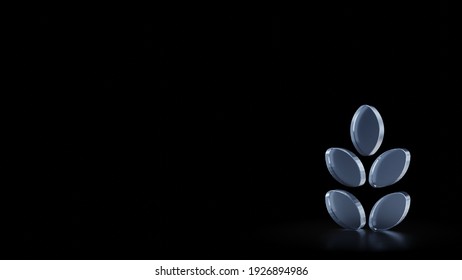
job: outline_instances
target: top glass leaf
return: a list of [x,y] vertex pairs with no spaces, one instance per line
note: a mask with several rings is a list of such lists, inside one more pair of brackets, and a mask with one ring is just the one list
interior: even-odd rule
[[380,114],[374,107],[367,105],[361,105],[355,113],[352,120],[350,128],[350,133],[352,142],[359,154],[365,156],[369,156],[374,154],[379,148],[383,140],[384,134],[384,126],[382,118]]

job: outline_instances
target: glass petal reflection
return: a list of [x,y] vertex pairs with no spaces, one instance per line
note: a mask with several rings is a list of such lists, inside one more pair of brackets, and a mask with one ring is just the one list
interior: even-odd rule
[[357,156],[350,151],[340,148],[331,148],[326,151],[325,156],[326,164],[328,169],[330,173],[337,181],[346,186],[355,187],[361,186],[365,183],[366,179],[366,175],[365,170],[363,165]]
[[347,229],[356,230],[361,229],[365,225],[366,221],[366,217],[365,212],[361,204],[355,196],[348,192],[341,190],[332,190],[326,193],[325,198],[326,207],[330,215],[335,222],[342,227]]
[[382,118],[380,114],[374,107],[367,105],[361,105],[355,113],[352,120],[350,128],[350,133],[352,142],[356,149],[361,155],[365,156],[369,156],[374,154],[379,148],[383,140],[384,134],[384,126]]
[[381,198],[373,207],[369,217],[369,226],[372,230],[376,231],[385,230],[392,228],[399,224],[406,216],[409,210],[411,200],[409,195],[405,192],[395,192],[387,195]]
[[369,184],[374,187],[377,188],[385,187],[393,184],[397,182],[404,176],[408,169],[410,162],[410,152],[405,149],[394,149],[386,151],[382,154],[376,159],[372,165],[369,175]]

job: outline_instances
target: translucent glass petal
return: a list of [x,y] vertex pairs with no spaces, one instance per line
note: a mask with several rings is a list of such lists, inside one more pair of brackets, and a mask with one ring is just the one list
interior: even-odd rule
[[326,164],[328,169],[330,173],[337,181],[346,186],[355,187],[361,186],[365,183],[366,179],[366,175],[365,170],[363,165],[357,156],[350,151],[340,148],[331,148],[326,151],[325,156]]
[[327,192],[325,196],[325,201],[328,212],[334,221],[343,228],[355,230],[361,229],[365,225],[366,221],[366,217],[365,212],[361,204],[355,196],[348,192],[341,190],[332,190]]
[[399,181],[405,174],[408,169],[410,162],[410,152],[405,149],[393,149],[385,152],[378,157],[374,162],[369,173],[369,181],[370,185],[376,188],[385,187],[393,184]]
[[409,210],[411,201],[410,197],[407,193],[403,192],[395,192],[387,195],[381,198],[373,207],[369,217],[369,227],[375,231],[386,230],[396,226],[405,218]]
[[355,113],[352,120],[350,128],[350,133],[352,142],[356,149],[361,155],[365,156],[369,156],[374,154],[379,148],[383,140],[384,134],[384,126],[382,118],[380,114],[374,107],[367,105],[361,105]]

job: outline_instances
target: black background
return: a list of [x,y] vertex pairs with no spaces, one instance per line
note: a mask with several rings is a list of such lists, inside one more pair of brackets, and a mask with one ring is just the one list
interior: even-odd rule
[[[11,135],[13,156],[5,172],[14,179],[3,186],[2,205],[4,248],[0,253],[2,259],[335,259],[361,258],[428,259],[461,258],[457,253],[462,247],[457,231],[460,210],[459,117],[461,106],[455,97],[460,91],[455,82],[457,60],[456,53],[460,30],[443,2],[438,6],[339,6],[294,8],[291,13],[237,11],[219,8],[213,13],[201,8],[128,12],[103,11],[58,13],[41,12],[13,24],[18,31],[15,94],[21,99],[7,121],[15,131]],[[385,121],[385,139],[378,153],[400,146],[411,151],[412,159],[408,173],[400,182],[388,188],[376,190],[366,186],[350,191],[358,197],[368,212],[377,199],[390,192],[405,191],[412,196],[412,204],[408,217],[392,231],[398,238],[380,237],[366,229],[361,233],[340,231],[325,209],[324,196],[329,189],[344,188],[331,178],[325,166],[324,153],[328,147],[341,147],[354,150],[349,134],[350,121],[356,109],[363,104],[375,105]],[[367,169],[373,162],[372,158],[361,158]]]

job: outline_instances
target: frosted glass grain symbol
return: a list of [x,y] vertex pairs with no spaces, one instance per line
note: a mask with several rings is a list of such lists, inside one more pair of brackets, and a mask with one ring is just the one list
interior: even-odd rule
[[385,152],[378,157],[374,162],[369,173],[369,181],[370,185],[376,188],[386,187],[395,183],[399,181],[405,174],[408,169],[410,161],[411,156],[409,151],[405,149],[392,149]]
[[366,217],[365,212],[361,204],[355,196],[348,192],[341,190],[331,190],[326,193],[325,197],[325,201],[328,212],[332,218],[336,223],[342,227],[347,229],[356,230],[361,229],[365,225],[366,221]]
[[411,200],[409,195],[405,192],[395,192],[387,195],[381,198],[373,207],[369,217],[369,226],[373,231],[387,230],[392,228],[399,224],[406,216],[409,210]]
[[366,175],[364,167],[358,157],[351,152],[345,149],[339,148],[331,148],[326,151],[325,155],[325,159],[327,167],[331,175],[340,183],[346,186],[355,187],[361,186],[365,183],[366,179]]
[[350,130],[350,134],[352,142],[356,149],[361,155],[365,156],[369,156],[374,154],[379,148],[383,140],[384,134],[384,126],[382,118],[380,114],[374,107],[367,105],[361,105],[355,113],[351,122]]

